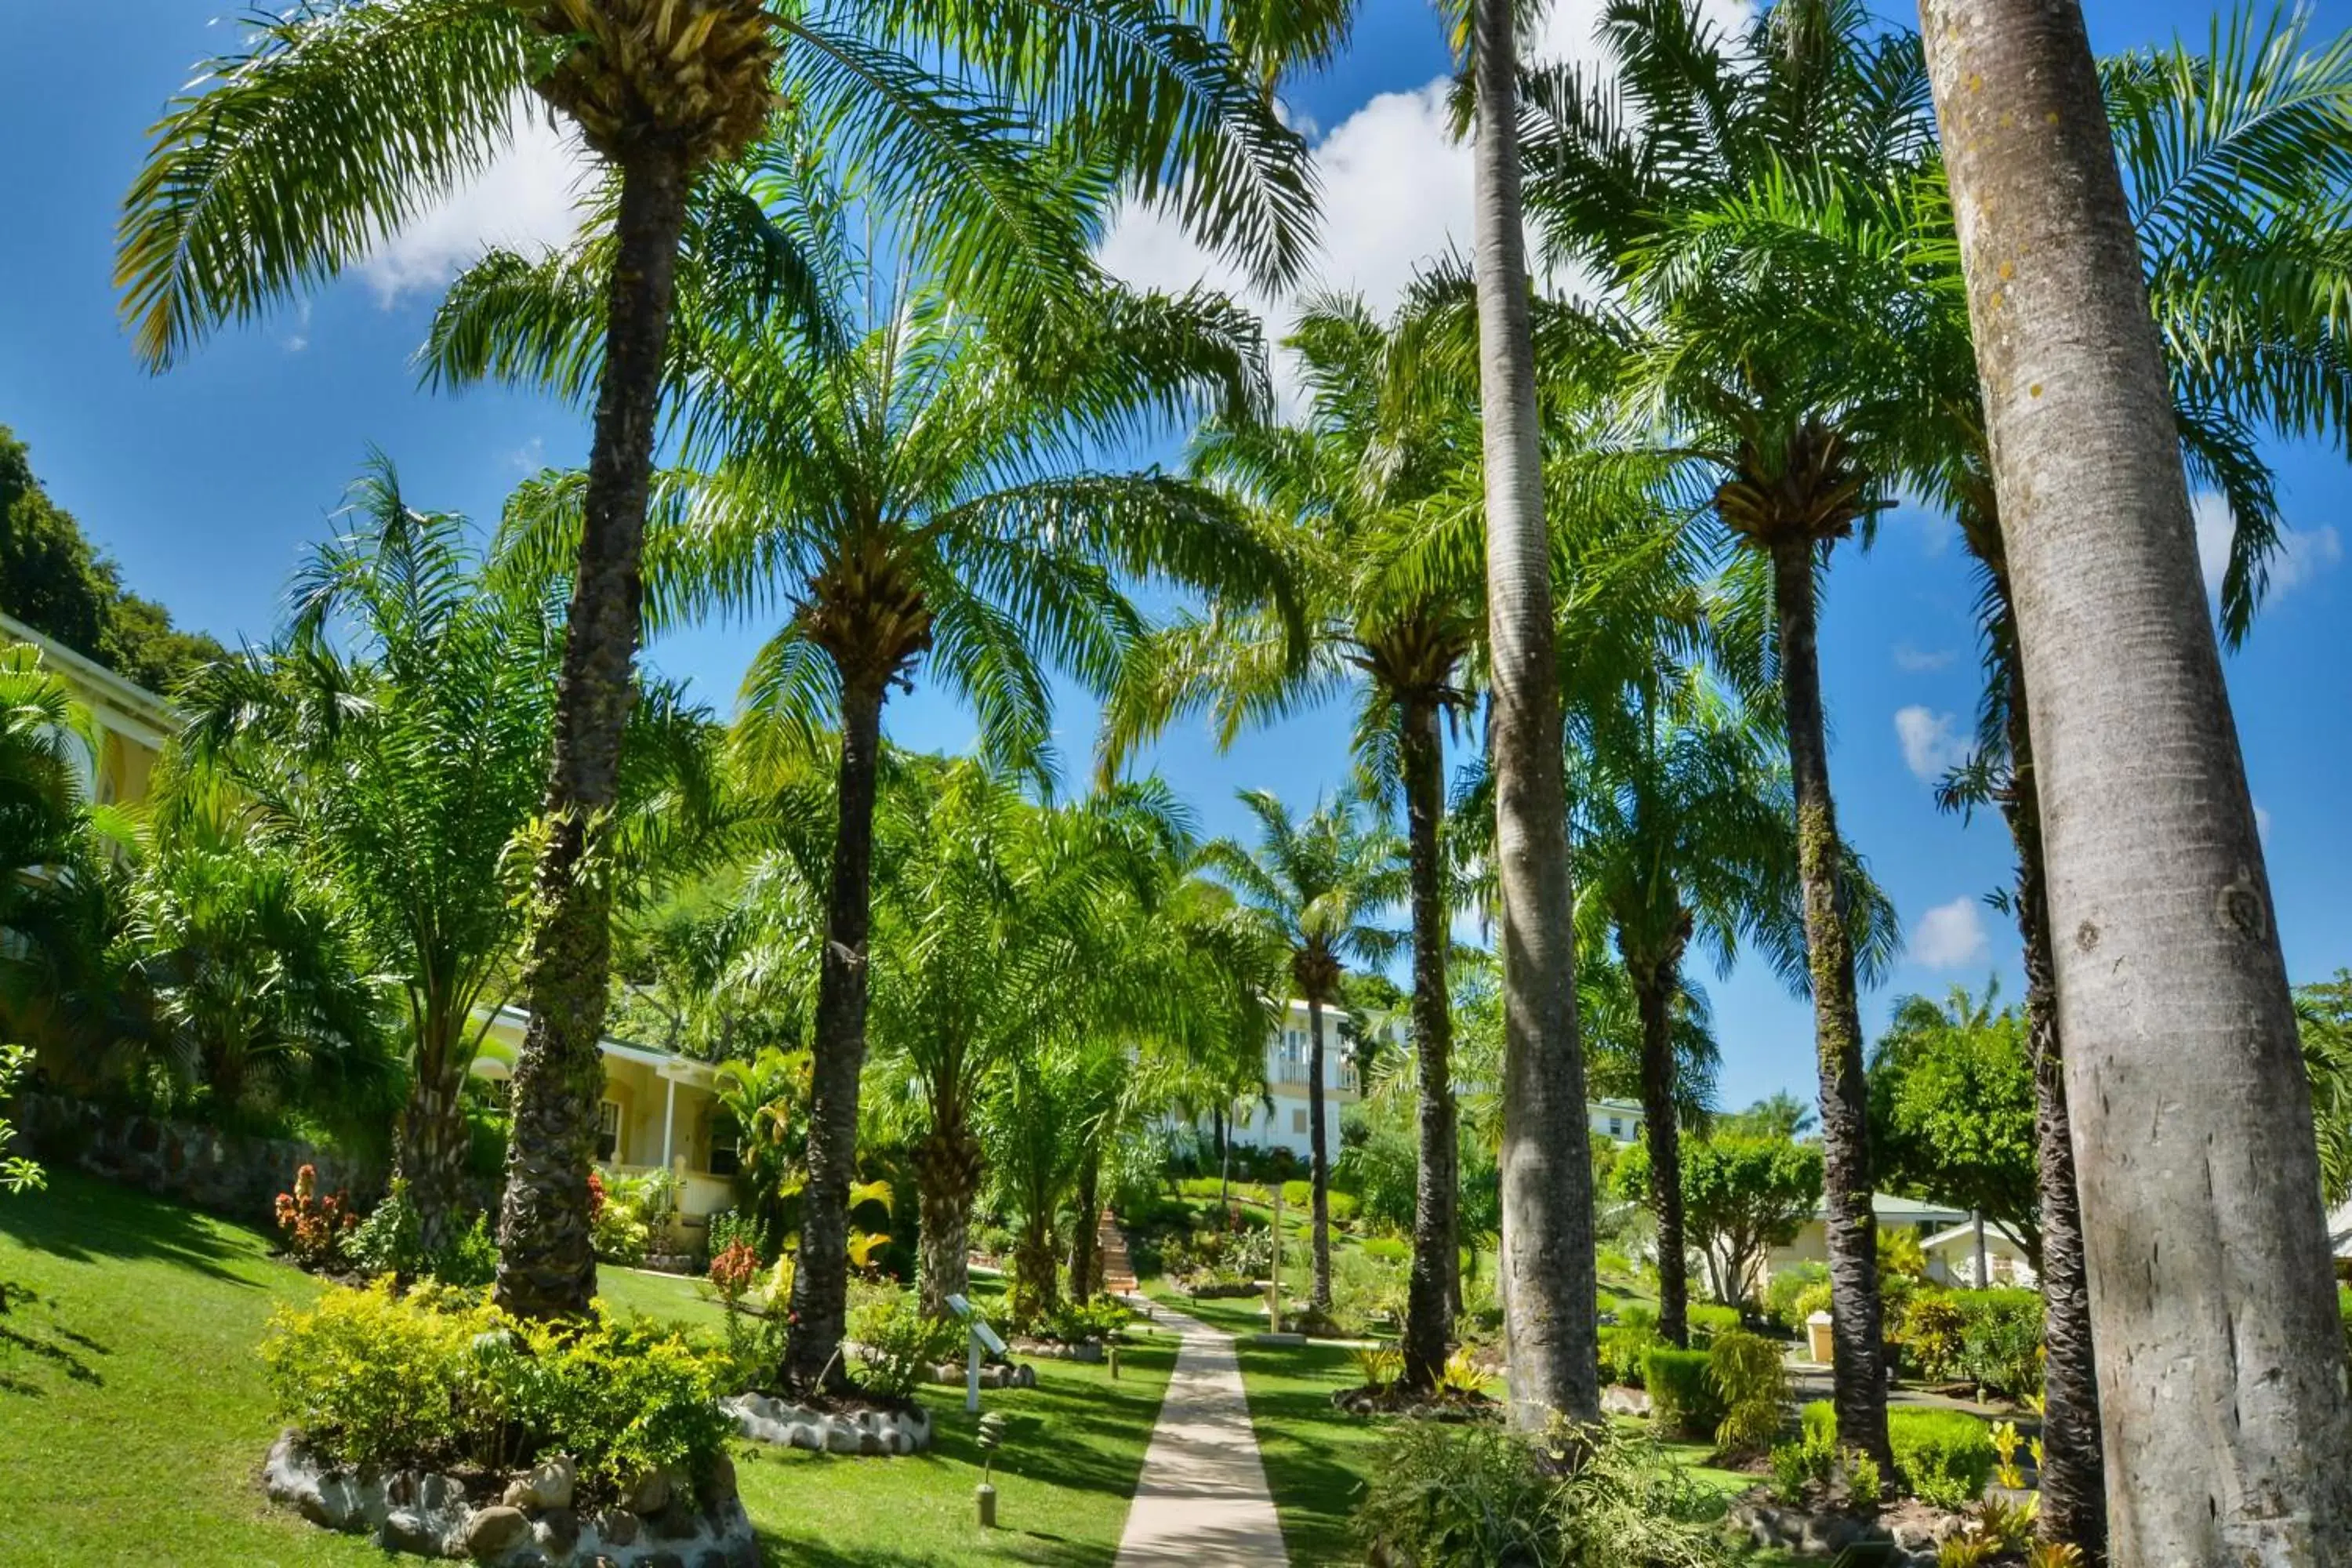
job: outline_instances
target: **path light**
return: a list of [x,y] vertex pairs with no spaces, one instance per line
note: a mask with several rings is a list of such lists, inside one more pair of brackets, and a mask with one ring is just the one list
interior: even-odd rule
[[985,1530],[996,1525],[996,1492],[991,1482],[993,1455],[1002,1443],[1006,1426],[1005,1417],[1001,1413],[990,1412],[980,1417],[977,1444],[983,1456],[983,1478],[975,1493],[980,1526]]

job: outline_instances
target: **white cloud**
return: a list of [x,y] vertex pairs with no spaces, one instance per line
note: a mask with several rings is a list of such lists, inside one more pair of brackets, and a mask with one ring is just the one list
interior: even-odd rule
[[2270,837],[2272,821],[2271,813],[2257,801],[2252,805],[2260,840],[2266,846]]
[[[2274,598],[2306,583],[2344,560],[2345,547],[2338,531],[2330,524],[2308,531],[2284,530],[2279,548],[2269,562],[2269,596]],[[2217,491],[2198,491],[2191,500],[2200,567],[2209,596],[2218,600],[2226,570],[2232,531],[2225,500]]]
[[593,170],[593,160],[573,133],[551,126],[547,112],[520,100],[509,121],[510,143],[484,172],[380,244],[359,268],[388,307],[411,292],[434,292],[491,246],[509,246],[526,250],[569,242],[581,226],[580,201]]
[[[1297,297],[1332,289],[1360,294],[1376,313],[1391,310],[1421,265],[1454,252],[1467,258],[1474,247],[1469,145],[1452,137],[1447,103],[1451,81],[1441,76],[1418,89],[1376,96],[1321,136],[1313,148],[1321,189],[1319,258],[1297,295],[1279,300],[1247,287],[1239,268],[1193,242],[1170,213],[1131,205],[1116,220],[1100,250],[1103,263],[1111,273],[1140,287],[1179,289],[1202,283],[1231,292],[1267,318],[1269,342],[1278,342],[1290,327]],[[1603,0],[1560,0],[1549,12],[1528,57],[1531,63],[1597,58],[1594,33]],[[1709,13],[1728,29],[1743,26],[1749,11],[1739,0],[1707,0]],[[1276,382],[1290,395],[1289,367],[1276,363]],[[1576,279],[1554,275],[1549,284],[1573,292]]]
[[1910,959],[1933,970],[1966,967],[1983,959],[1989,948],[1978,899],[1965,896],[1928,910],[1915,925],[1906,949]]
[[1906,766],[1921,780],[1938,780],[1948,770],[1965,762],[1971,751],[1967,738],[1958,732],[1957,717],[1949,713],[1937,713],[1919,704],[1898,709],[1893,719]]
[[1893,659],[1899,669],[1910,673],[1923,673],[1939,670],[1950,665],[1957,657],[1957,650],[1949,649],[1923,650],[1908,641],[1896,644],[1893,649]]

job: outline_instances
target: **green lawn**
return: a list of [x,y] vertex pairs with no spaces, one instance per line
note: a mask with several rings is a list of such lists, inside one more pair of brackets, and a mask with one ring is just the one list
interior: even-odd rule
[[[40,1295],[0,1321],[0,1563],[14,1568],[173,1564],[175,1568],[384,1568],[388,1557],[360,1540],[324,1532],[269,1506],[258,1488],[258,1465],[276,1432],[255,1349],[272,1310],[313,1300],[317,1282],[270,1256],[267,1237],[129,1190],[55,1170],[47,1192],[0,1199],[0,1279]],[[742,1493],[772,1563],[850,1568],[1004,1562],[1072,1565],[1109,1563],[1174,1353],[1171,1339],[1147,1335],[1125,1354],[1119,1381],[1103,1368],[1042,1363],[1037,1390],[984,1394],[986,1405],[1015,1418],[997,1469],[1001,1529],[983,1539],[972,1519],[978,1460],[958,1389],[926,1391],[941,1422],[934,1453],[908,1458],[841,1459],[738,1445]],[[710,1326],[719,1317],[689,1280],[608,1269],[602,1279],[605,1297],[622,1308]]]

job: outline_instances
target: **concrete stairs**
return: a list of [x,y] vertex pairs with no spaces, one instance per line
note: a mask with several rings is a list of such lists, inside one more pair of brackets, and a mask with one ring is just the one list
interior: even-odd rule
[[1132,1297],[1138,1293],[1139,1286],[1126,1240],[1111,1211],[1106,1207],[1098,1216],[1097,1243],[1104,1289],[1115,1298]]

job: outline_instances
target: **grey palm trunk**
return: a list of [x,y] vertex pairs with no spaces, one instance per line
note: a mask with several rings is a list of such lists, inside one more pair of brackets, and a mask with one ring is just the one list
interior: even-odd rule
[[514,1072],[512,1127],[499,1227],[499,1305],[524,1316],[585,1313],[596,1289],[587,1184],[604,1084],[600,1043],[608,997],[611,893],[609,880],[590,864],[593,825],[617,801],[622,739],[634,698],[634,660],[640,636],[641,561],[664,359],[674,301],[674,267],[687,212],[688,174],[680,153],[655,147],[622,161],[614,266],[608,292],[604,362],[593,426],[582,538],[567,622],[545,811],[549,833],[533,883],[537,912],[527,954],[523,991],[531,1016]]
[[1433,1388],[1452,1348],[1458,1279],[1456,1110],[1451,1080],[1451,1015],[1446,952],[1451,938],[1443,860],[1444,764],[1438,702],[1426,696],[1408,698],[1401,706],[1401,764],[1405,795],[1412,948],[1412,1016],[1418,1069],[1418,1165],[1413,1239],[1402,1346],[1405,1384],[1417,1389]]
[[1067,1266],[1072,1300],[1082,1307],[1090,1301],[1097,1285],[1101,1264],[1098,1247],[1100,1159],[1098,1151],[1089,1151],[1082,1163],[1077,1182]]
[[[948,1296],[967,1293],[969,1282],[969,1237],[975,1198],[984,1169],[981,1144],[957,1108],[915,1144],[912,1154],[919,1212],[919,1300],[926,1315],[943,1318],[949,1315]],[[935,1097],[935,1107],[946,1101]]]
[[461,1098],[466,1068],[446,1042],[431,1051],[420,1051],[411,1089],[396,1128],[394,1170],[420,1219],[420,1243],[427,1252],[437,1250],[453,1238],[472,1137],[464,1115]]
[[856,1176],[858,1095],[866,1042],[873,823],[879,764],[880,719],[887,682],[885,673],[852,668],[843,681],[841,754],[838,768],[838,823],[826,902],[826,936],[820,966],[801,1245],[793,1282],[786,1372],[792,1383],[810,1388],[846,1381],[839,1349],[845,1330],[849,1190]]
[[1943,136],[2027,689],[2065,1085],[2084,1215],[2085,1274],[2097,1361],[2111,1558],[2117,1563],[2338,1563],[2352,1558],[2352,1430],[2309,1098],[2265,869],[2205,596],[2166,374],[2082,15],[2063,0],[1926,0],[1921,26]]
[[1780,663],[1794,796],[1807,961],[1814,1011],[1824,1164],[1824,1225],[1832,1293],[1832,1399],[1840,1443],[1871,1455],[1885,1477],[1893,1475],[1886,1421],[1886,1384],[1864,1075],[1854,955],[1843,893],[1843,858],[1830,779],[1816,643],[1815,543],[1810,536],[1791,531],[1770,542]]
[[[2065,1090],[2042,851],[2033,781],[2027,694],[2013,655],[2005,670],[2010,690],[2007,721],[2011,773],[2004,810],[2019,856],[2013,909],[2022,944],[2028,1039],[2033,1071],[2041,1242],[2040,1281],[2044,1301],[2044,1404],[2037,1534],[2047,1542],[2074,1545],[2091,1563],[2104,1559],[2106,1542],[2102,1445],[2099,1432],[2095,1355],[2084,1272],[2083,1221]],[[1998,592],[2007,600],[2006,578],[1997,577]]]
[[[1327,1101],[1324,1082],[1326,1053],[1323,1033],[1323,1002],[1319,994],[1311,991],[1307,998],[1309,1023],[1308,1071],[1312,1279],[1310,1300],[1318,1311],[1328,1314],[1332,1304],[1328,1207],[1328,1150],[1325,1121]],[[1278,1236],[1274,1240],[1278,1250],[1281,1243]]]
[[1517,134],[1515,8],[1507,0],[1473,0],[1471,68],[1475,98],[1474,226],[1481,371],[1496,857],[1505,1022],[1501,1272],[1511,1422],[1521,1428],[1541,1427],[1556,1414],[1586,1422],[1599,1418],[1591,1176],[1585,1126],[1585,1073],[1576,1019],[1571,899],[1553,598],[1544,509]]

